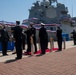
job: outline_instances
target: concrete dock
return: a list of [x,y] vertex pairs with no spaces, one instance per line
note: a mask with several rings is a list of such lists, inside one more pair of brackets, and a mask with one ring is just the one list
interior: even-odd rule
[[[66,49],[59,52],[52,52],[46,53],[46,54],[42,56],[38,56],[35,54],[34,56],[24,55],[23,54],[23,58],[19,60],[15,60],[16,55],[14,55],[16,54],[12,55],[12,52],[8,52],[8,56],[2,56],[1,52],[0,55],[0,75],[76,75],[76,46],[73,45],[73,41],[67,41],[66,44]],[[54,42],[54,47],[57,48],[57,42]],[[50,48],[50,42],[48,47]]]

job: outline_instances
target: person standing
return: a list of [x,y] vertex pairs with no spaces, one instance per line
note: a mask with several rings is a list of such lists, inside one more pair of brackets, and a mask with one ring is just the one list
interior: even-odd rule
[[15,42],[16,52],[17,56],[16,59],[21,59],[22,57],[22,44],[21,46],[22,42],[22,38],[21,40],[22,32],[22,28],[19,26],[20,22],[21,21],[16,21],[16,25],[13,30]]
[[48,32],[46,35],[46,49],[48,49]]
[[73,32],[70,34],[73,34],[73,37],[74,45],[76,45],[76,31],[74,29]]
[[33,53],[37,53],[37,49],[36,40],[36,28],[34,27],[34,23],[32,22],[30,23],[31,29],[30,27],[31,35],[32,39],[33,37],[33,43],[35,48],[35,52]]
[[59,27],[57,27],[56,35],[57,37],[58,47],[58,51],[62,51],[62,29]]
[[14,37],[14,27],[11,27],[11,38],[14,43],[14,50],[12,54],[16,54],[16,49]]
[[7,53],[7,49],[9,38],[9,36],[7,30],[6,30],[4,25],[2,25],[2,29],[0,31],[1,40],[2,46],[2,52],[3,56],[8,55]]
[[41,53],[42,55],[45,54],[46,46],[46,42],[47,44],[46,39],[47,41],[47,35],[46,28],[43,26],[46,24],[41,23],[41,27],[39,31],[39,37],[41,49]]
[[31,37],[30,39],[31,35],[30,27],[31,29],[30,24],[25,32],[24,30],[25,35],[26,33],[27,39],[27,52],[26,50],[25,54],[29,54],[31,51]]
[[22,34],[22,50],[25,50],[25,48],[26,36],[23,31]]

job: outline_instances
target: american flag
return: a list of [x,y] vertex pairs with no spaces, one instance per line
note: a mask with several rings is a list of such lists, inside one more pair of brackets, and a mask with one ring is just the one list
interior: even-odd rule
[[28,25],[23,24],[19,26],[23,27],[21,28],[28,28]]
[[38,20],[38,18],[30,18],[33,20]]
[[0,25],[4,25],[11,26],[15,26],[17,24],[13,22],[4,21],[0,21]]
[[33,20],[38,20],[38,18],[31,18],[23,20],[23,23],[25,23],[29,22]]
[[23,19],[23,23],[25,23],[29,21],[28,19],[24,20]]

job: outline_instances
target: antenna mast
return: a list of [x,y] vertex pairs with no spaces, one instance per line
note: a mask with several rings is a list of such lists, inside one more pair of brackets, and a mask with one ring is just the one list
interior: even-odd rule
[[73,16],[73,3],[72,5],[72,18]]

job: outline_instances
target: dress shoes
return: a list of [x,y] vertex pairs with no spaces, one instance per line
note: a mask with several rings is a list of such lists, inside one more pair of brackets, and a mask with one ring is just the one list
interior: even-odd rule
[[8,54],[3,54],[3,56],[8,56]]
[[11,53],[14,54],[16,54],[16,52]]
[[58,50],[55,52],[59,52],[63,50]]
[[34,52],[35,55],[37,52]]
[[23,58],[20,58],[16,57],[15,59],[18,60]]

